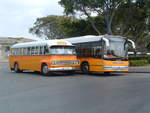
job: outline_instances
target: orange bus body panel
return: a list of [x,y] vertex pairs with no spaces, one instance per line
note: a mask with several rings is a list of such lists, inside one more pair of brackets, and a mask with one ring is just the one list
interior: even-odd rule
[[104,66],[127,66],[127,68],[129,64],[128,61],[111,61],[98,58],[78,58],[78,59],[82,65],[83,62],[88,62],[89,66],[89,71],[94,72],[108,72],[121,71],[126,72],[129,70],[127,69],[119,69],[121,70],[117,69],[104,69]]
[[[9,64],[10,68],[14,68],[14,64],[17,63],[18,63],[20,71],[21,70],[30,70],[37,71],[41,71],[41,66],[43,63],[47,64],[49,68],[56,67],[60,67],[60,65],[51,65],[51,62],[54,61],[58,61],[63,60],[61,61],[70,60],[77,60],[76,56],[74,55],[68,55],[64,56],[66,55],[62,56],[64,55],[59,56],[58,54],[58,56],[54,55],[48,55],[42,56],[38,55],[40,56],[10,56],[9,59]],[[79,63],[78,65],[61,65],[61,67],[79,67]]]

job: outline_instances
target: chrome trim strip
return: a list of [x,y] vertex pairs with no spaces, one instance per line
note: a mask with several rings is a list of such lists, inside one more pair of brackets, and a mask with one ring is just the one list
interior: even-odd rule
[[59,67],[55,68],[49,68],[49,71],[63,71],[72,70],[76,70],[80,68],[77,67]]
[[128,66],[115,66],[107,65],[102,67],[104,68],[102,69],[106,69],[119,70],[128,70]]

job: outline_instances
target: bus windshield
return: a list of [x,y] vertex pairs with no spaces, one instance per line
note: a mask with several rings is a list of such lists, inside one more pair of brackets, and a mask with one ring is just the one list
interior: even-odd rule
[[125,43],[125,41],[110,41],[110,45],[106,50],[104,54],[104,58],[127,58],[127,51],[128,45],[129,44]]
[[58,55],[75,55],[76,54],[75,47],[73,46],[53,46],[49,48],[49,54]]

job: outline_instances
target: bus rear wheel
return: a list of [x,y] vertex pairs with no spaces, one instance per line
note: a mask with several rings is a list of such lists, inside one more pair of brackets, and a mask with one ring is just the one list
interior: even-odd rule
[[89,64],[85,62],[86,63],[82,63],[81,65],[81,69],[84,74],[89,74]]
[[14,67],[14,71],[17,73],[19,73],[23,71],[19,69],[19,67],[18,63],[15,63]]
[[41,71],[42,75],[47,76],[50,74],[49,69],[48,71],[48,67],[45,63],[44,65],[43,63]]

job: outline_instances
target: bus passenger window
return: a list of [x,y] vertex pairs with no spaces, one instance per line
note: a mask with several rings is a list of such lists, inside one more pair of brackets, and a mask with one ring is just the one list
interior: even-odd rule
[[38,46],[37,49],[38,55],[40,55],[40,46]]
[[102,52],[100,48],[97,48],[95,51],[95,57],[100,57],[101,59],[102,56]]
[[43,53],[43,46],[40,46],[39,54],[42,55]]
[[48,47],[46,46],[44,46],[44,54],[48,54],[49,52]]
[[27,50],[27,55],[30,55],[31,51],[30,47],[28,47]]
[[26,55],[26,48],[24,48],[24,55]]
[[32,55],[36,55],[36,47],[32,47],[32,52],[31,50],[32,54]]
[[34,50],[34,54],[37,55],[38,55],[38,47],[36,46]]

